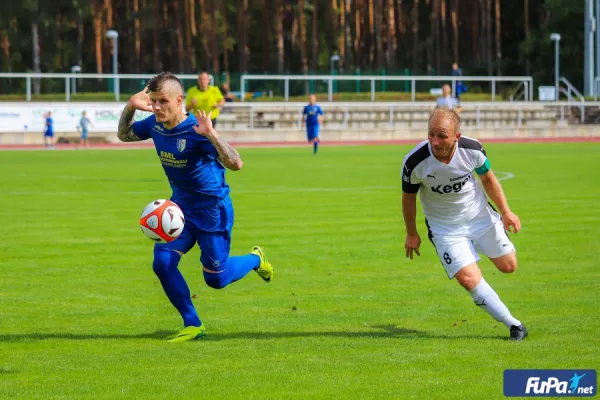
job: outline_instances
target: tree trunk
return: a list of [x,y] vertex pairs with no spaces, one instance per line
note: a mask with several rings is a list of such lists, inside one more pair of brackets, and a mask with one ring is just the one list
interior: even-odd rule
[[379,72],[382,67],[383,52],[382,39],[385,37],[383,27],[383,15],[384,11],[383,0],[376,0],[376,12],[374,13],[375,21],[373,28],[374,33],[375,47],[375,71]]
[[183,62],[184,69],[179,73],[186,73],[190,72],[190,66],[192,62],[191,52],[192,50],[191,27],[189,16],[190,16],[190,4],[194,0],[183,0],[183,13],[181,16],[177,15],[173,16],[180,22],[182,26],[184,45],[184,64]]
[[200,69],[203,71],[209,71],[212,59],[211,58],[211,49],[209,46],[209,36],[211,31],[210,26],[209,6],[207,6],[206,0],[199,0],[199,4],[200,8],[199,12],[200,14],[200,41],[202,49],[200,65]]
[[269,17],[271,17],[271,13],[269,13],[270,8],[271,8],[268,0],[262,0],[262,19],[261,23],[262,35],[262,69],[264,73],[270,72],[270,39],[270,34]]
[[192,42],[194,42],[197,35],[196,20],[196,11],[195,4],[196,0],[189,0],[189,22],[190,30],[192,38]]
[[[346,50],[345,52],[347,46],[346,41],[346,30],[345,32],[346,20],[345,7],[346,3],[351,0],[340,0],[339,8],[337,9],[336,14],[339,13],[340,21],[338,32],[339,37],[338,42],[338,50],[341,60],[345,60],[346,54]],[[336,25],[337,27],[337,20]]]
[[413,63],[412,67],[413,71],[412,74],[417,74],[419,55],[419,0],[413,0],[413,6],[411,16],[412,22],[413,44]]
[[[530,11],[529,0],[524,0],[524,31],[526,40],[530,39]],[[528,76],[532,75],[531,74],[531,62],[527,54],[526,56],[525,69],[525,74]]]
[[351,11],[351,0],[345,0],[345,9],[341,11],[344,13],[344,24],[343,28],[345,32],[344,50],[343,62],[343,67],[340,67],[341,71],[349,71],[351,64],[350,49],[352,45],[351,28],[350,19],[352,14]]
[[[289,8],[288,15],[285,17],[292,20],[292,28],[290,34],[291,51],[290,53],[292,57],[296,54],[298,37],[299,37],[299,30],[298,23],[299,19],[296,11],[292,7],[289,2],[287,8]],[[290,26],[287,23],[286,26]]]
[[196,19],[196,15],[195,0],[189,0],[189,25],[191,38],[190,39],[190,47],[188,47],[189,57],[191,60],[191,65],[193,72],[197,72],[197,68],[196,45],[197,36]]
[[367,0],[368,4],[368,19],[367,24],[368,22],[369,40],[369,69],[373,69],[375,58],[375,39],[376,41],[375,32],[374,9],[374,0]]
[[356,0],[354,16],[355,20],[355,27],[354,50],[354,64],[356,69],[360,68],[361,60],[362,60],[361,53],[363,43],[363,39],[361,33],[361,16],[362,0]]
[[230,50],[229,46],[228,25],[228,15],[227,2],[223,1],[219,3],[221,4],[222,21],[223,37],[222,35],[223,49],[223,68],[226,74],[226,80],[229,84],[229,68],[230,70],[229,61],[229,50]]
[[113,9],[111,0],[104,0],[104,10],[105,20],[104,25],[102,28],[102,42],[104,49],[103,53],[108,54],[108,56],[105,60],[104,58],[103,61],[107,70],[111,70],[111,62],[113,55],[113,49],[112,40],[105,40],[104,35],[107,30],[115,29],[114,21],[113,16]]
[[433,28],[434,36],[433,34],[434,42],[434,50],[436,70],[438,75],[446,75],[442,72],[441,57],[441,49],[440,26],[440,0],[433,0],[432,6],[433,10],[432,17],[434,29]]
[[404,50],[403,45],[403,38],[406,34],[407,30],[406,20],[406,16],[403,7],[403,0],[395,0],[396,8],[394,16],[396,22],[396,36],[397,50],[395,55],[398,65],[406,64],[406,59],[408,55],[405,51],[400,50]]
[[486,23],[486,50],[488,69],[488,75],[490,76],[494,74],[493,65],[493,55],[492,32],[492,21],[491,17],[492,11],[492,0],[486,0],[486,11],[485,15]]
[[431,73],[431,70],[435,67],[439,75],[439,69],[437,65],[435,57],[436,51],[436,42],[437,14],[437,1],[433,0],[431,4],[430,23],[430,34],[428,40],[427,52],[428,54],[428,73]]
[[[480,48],[479,43],[481,42],[480,33],[480,11],[479,13],[480,5],[479,0],[477,2],[473,2],[472,11],[471,9],[472,17],[472,21],[471,25],[472,31],[471,38],[472,58],[476,64],[480,64],[482,60]],[[452,0],[455,2],[458,0]]]
[[112,5],[111,0],[104,0],[104,8],[106,15],[106,25],[107,29],[113,29],[114,27],[113,14],[113,9]]
[[103,39],[102,30],[103,10],[101,5],[98,0],[94,0],[92,7],[92,12],[94,29],[95,47],[96,68],[96,72],[100,74],[103,73]]
[[448,62],[448,55],[447,57],[448,50],[447,45],[448,47],[448,42],[447,37],[448,33],[447,24],[447,0],[441,0],[440,8],[441,26],[441,61],[445,66]]
[[237,5],[237,9],[238,13],[237,17],[238,21],[238,30],[239,34],[238,43],[240,62],[240,72],[244,73],[248,71],[248,60],[249,52],[247,36],[247,26],[246,26],[248,7],[248,0],[238,0]]
[[[7,30],[2,30],[0,37],[0,46],[2,50],[2,54],[3,58],[2,63],[0,63],[0,70],[5,70],[5,72],[11,72],[10,51],[10,41],[9,34]],[[1,82],[4,83],[4,81]]]
[[82,12],[81,6],[78,6],[77,9],[76,23],[77,35],[77,40],[75,50],[74,63],[82,68],[83,68],[82,56],[84,39],[84,28]]
[[396,62],[395,58],[398,47],[396,32],[396,25],[394,5],[394,0],[387,0],[387,19],[388,17],[387,25],[388,29],[387,31],[388,35],[388,39],[386,55],[386,62],[388,67],[393,71],[396,67]]
[[479,4],[479,15],[480,29],[479,46],[481,57],[481,61],[484,66],[487,62],[487,52],[488,48],[486,48],[487,38],[487,32],[486,21],[487,23],[486,14],[486,0],[478,0]]
[[148,67],[148,52],[150,48],[155,46],[150,40],[148,40],[144,34],[147,29],[146,28],[151,26],[151,22],[148,16],[148,0],[141,0],[140,7],[140,17],[139,15],[140,23],[140,51],[142,55],[140,62],[140,73],[144,73],[147,71],[152,71],[157,66]]
[[212,73],[216,80],[220,74],[220,69],[219,44],[224,42],[219,40],[219,37],[217,23],[217,19],[218,5],[220,0],[213,0],[210,9],[209,9],[211,21],[210,25],[211,29],[210,34],[211,42],[212,64]]
[[274,21],[275,27],[274,31],[276,36],[277,48],[277,73],[282,74],[284,70],[285,56],[284,38],[283,21],[283,15],[284,11],[283,9],[282,0],[275,0],[275,6]]
[[[40,66],[40,55],[39,34],[38,25],[36,21],[31,23],[32,34],[33,52],[33,73],[41,73]],[[40,93],[40,79],[36,77],[33,81],[33,90],[34,94],[39,95]]]
[[[458,9],[457,4],[458,0],[451,0],[451,19],[453,35],[453,41],[452,45],[453,51],[453,62],[459,63],[459,37],[458,14]],[[475,25],[477,24],[472,24]]]
[[162,70],[162,62],[159,61],[159,52],[161,48],[159,37],[160,22],[159,13],[160,9],[159,8],[159,0],[154,0],[153,5],[153,21],[154,19],[153,28],[153,47],[152,45],[153,51],[153,66],[159,70]]
[[330,53],[332,54],[340,50],[340,46],[339,25],[339,19],[338,12],[339,14],[338,1],[336,0],[331,0],[330,7],[330,20],[332,32],[333,32],[332,37],[332,42],[330,48]]
[[[312,64],[311,68],[314,74],[318,71],[319,46],[318,15],[318,0],[313,0],[312,30]],[[343,49],[343,47],[340,48]]]
[[304,10],[304,0],[298,0],[298,9],[297,11],[299,15],[299,31],[300,39],[299,37],[300,44],[299,42],[301,57],[302,73],[307,75],[308,69],[307,55],[306,48],[306,20]]
[[[64,36],[61,33],[64,22],[64,16],[59,13],[56,18],[55,25],[52,36],[55,44],[56,52],[54,58],[54,62],[51,64],[51,68],[59,70],[64,70],[65,66],[70,67],[65,57],[66,56]],[[41,43],[39,47],[42,47]]]
[[141,68],[140,63],[142,62],[141,51],[141,42],[140,29],[139,6],[139,0],[133,0],[133,7],[134,31],[135,53],[136,62],[135,69],[136,73],[140,73]]
[[169,70],[173,69],[173,62],[174,57],[173,52],[173,47],[172,43],[176,42],[176,38],[174,38],[174,33],[171,28],[169,8],[169,3],[159,0],[162,4],[162,28],[161,32],[168,33],[167,40],[166,42],[168,45],[164,47],[164,53],[161,53],[162,57],[159,58],[162,60],[167,60],[167,62],[161,62],[165,70]]
[[185,57],[184,42],[184,34],[182,25],[180,20],[181,14],[180,0],[173,0],[172,4],[173,8],[172,22],[175,26],[175,30],[177,50],[177,63],[178,69],[177,73],[183,72],[184,68]]
[[496,71],[497,75],[502,75],[502,61],[501,38],[501,0],[495,0],[495,31],[496,53]]

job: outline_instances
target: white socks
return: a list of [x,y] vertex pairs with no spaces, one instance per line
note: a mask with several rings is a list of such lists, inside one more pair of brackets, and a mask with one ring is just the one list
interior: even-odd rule
[[513,317],[508,309],[488,283],[487,283],[483,277],[480,282],[476,287],[469,291],[476,305],[482,308],[496,320],[503,323],[509,328],[514,325],[516,326],[520,326],[521,322]]

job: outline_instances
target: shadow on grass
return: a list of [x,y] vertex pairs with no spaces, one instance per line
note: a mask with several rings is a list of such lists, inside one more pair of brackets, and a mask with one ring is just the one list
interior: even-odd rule
[[[326,337],[373,339],[386,338],[411,339],[461,340],[466,339],[497,339],[507,340],[507,336],[499,335],[459,334],[452,335],[440,334],[400,327],[393,325],[371,325],[372,331],[312,331],[304,332],[300,331],[288,332],[219,332],[209,331],[207,336],[202,338],[202,341],[217,341],[241,339],[252,339],[261,340],[295,338]],[[150,339],[163,340],[176,332],[171,331],[159,330],[153,333],[135,334],[96,334],[74,333],[37,333],[15,334],[0,334],[0,342],[32,341],[53,339],[66,340],[107,340],[116,339],[120,340],[135,339]]]

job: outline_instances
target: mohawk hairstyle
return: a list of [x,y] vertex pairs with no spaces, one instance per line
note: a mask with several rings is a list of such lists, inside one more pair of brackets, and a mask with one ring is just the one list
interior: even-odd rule
[[437,106],[432,113],[429,119],[429,123],[430,125],[431,121],[436,114],[440,114],[444,117],[450,119],[456,127],[456,131],[458,132],[460,128],[460,117],[456,111],[444,106]]
[[154,92],[160,91],[163,87],[165,83],[170,81],[175,82],[180,86],[182,93],[185,92],[182,84],[179,78],[176,77],[173,73],[169,72],[162,72],[152,78],[148,83],[148,90]]

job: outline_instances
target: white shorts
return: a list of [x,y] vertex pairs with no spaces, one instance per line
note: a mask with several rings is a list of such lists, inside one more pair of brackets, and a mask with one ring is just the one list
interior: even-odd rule
[[433,223],[428,223],[429,237],[435,247],[441,262],[445,269],[449,278],[451,279],[464,267],[480,260],[478,252],[490,258],[501,257],[516,250],[503,227],[500,215],[488,205],[483,211],[465,225],[459,225],[452,227],[448,225],[438,226]]

